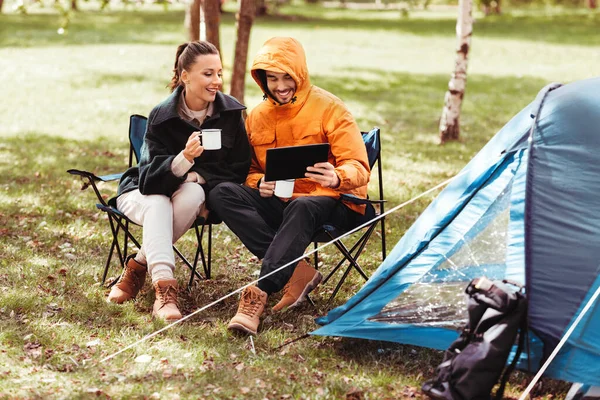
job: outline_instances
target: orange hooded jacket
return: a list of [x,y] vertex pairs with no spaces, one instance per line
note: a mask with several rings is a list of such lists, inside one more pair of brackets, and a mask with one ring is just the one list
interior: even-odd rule
[[[337,189],[326,188],[308,179],[296,179],[292,198],[308,195],[338,197],[342,193],[352,194],[361,198],[366,198],[370,171],[366,150],[359,128],[351,114],[341,100],[330,93],[310,83],[304,50],[299,42],[292,38],[275,37],[267,41],[254,59],[251,75],[266,95],[266,100],[253,109],[246,120],[246,128],[252,149],[252,162],[246,181],[247,186],[256,188],[259,181],[264,175],[266,160],[266,150],[270,148],[305,144],[330,143],[329,162],[333,165],[340,180],[340,185]],[[259,69],[289,74],[296,83],[295,99],[286,104],[280,104],[268,96],[269,90],[261,79]],[[351,209],[363,214],[365,206],[347,203]]]

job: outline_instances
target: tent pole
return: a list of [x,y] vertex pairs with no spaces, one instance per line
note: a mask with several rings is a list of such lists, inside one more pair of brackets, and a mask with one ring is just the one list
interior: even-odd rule
[[571,326],[543,365],[525,390],[519,399],[520,400],[524,400],[529,394],[549,365],[569,338],[584,316],[589,310],[597,298],[600,294],[600,284],[595,292],[580,313],[574,322]]

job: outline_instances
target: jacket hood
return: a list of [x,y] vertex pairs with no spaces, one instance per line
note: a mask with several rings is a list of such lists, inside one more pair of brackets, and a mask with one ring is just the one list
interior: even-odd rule
[[288,37],[275,37],[266,41],[261,49],[254,59],[250,74],[265,94],[272,98],[266,84],[266,79],[261,75],[260,70],[267,70],[276,72],[289,74],[296,83],[296,90],[295,97],[304,100],[311,87],[307,66],[305,53],[302,46],[296,39]]

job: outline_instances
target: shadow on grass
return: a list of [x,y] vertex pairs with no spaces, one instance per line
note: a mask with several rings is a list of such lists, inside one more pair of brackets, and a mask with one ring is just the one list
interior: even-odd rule
[[[34,46],[92,44],[118,44],[133,43],[172,44],[180,41],[184,33],[183,22],[185,13],[181,10],[151,11],[137,9],[129,11],[97,11],[79,12],[71,20],[68,34],[58,36],[57,31],[61,18],[55,14],[43,14],[21,15],[16,14],[0,15],[0,47],[13,46]],[[600,46],[600,35],[593,34],[600,23],[600,13],[566,12],[562,15],[494,16],[477,20],[474,27],[474,37],[522,40],[526,41],[585,46]],[[295,10],[299,14],[259,17],[254,24],[284,32],[292,28],[313,29],[317,27],[339,29],[380,30],[429,37],[438,36],[455,37],[455,17],[429,19],[417,18],[378,18],[376,12],[372,18],[364,18],[359,11],[349,11],[329,17],[303,15]],[[232,27],[235,23],[234,13],[226,13],[221,16],[221,25]]]

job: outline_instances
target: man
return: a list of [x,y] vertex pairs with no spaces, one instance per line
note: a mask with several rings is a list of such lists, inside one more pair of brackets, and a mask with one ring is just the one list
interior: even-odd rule
[[[370,174],[365,147],[357,124],[341,100],[324,90],[310,84],[304,51],[297,39],[276,37],[267,41],[254,60],[251,74],[264,93],[264,101],[249,114],[245,124],[253,156],[249,174],[244,186],[226,182],[219,185],[209,194],[209,204],[252,253],[263,261],[258,286],[250,286],[243,291],[237,313],[230,322],[228,329],[252,334],[256,333],[268,296],[284,289],[282,300],[273,307],[274,311],[299,305],[321,280],[322,275],[303,260],[262,279],[266,275],[301,257],[316,231],[325,223],[348,229],[355,226],[355,221],[364,211],[364,206],[343,203],[338,199],[342,192],[365,198]],[[306,177],[295,181],[292,198],[282,199],[274,196],[275,182],[264,181],[266,150],[270,148],[329,142],[330,148],[329,160],[307,168]]]

